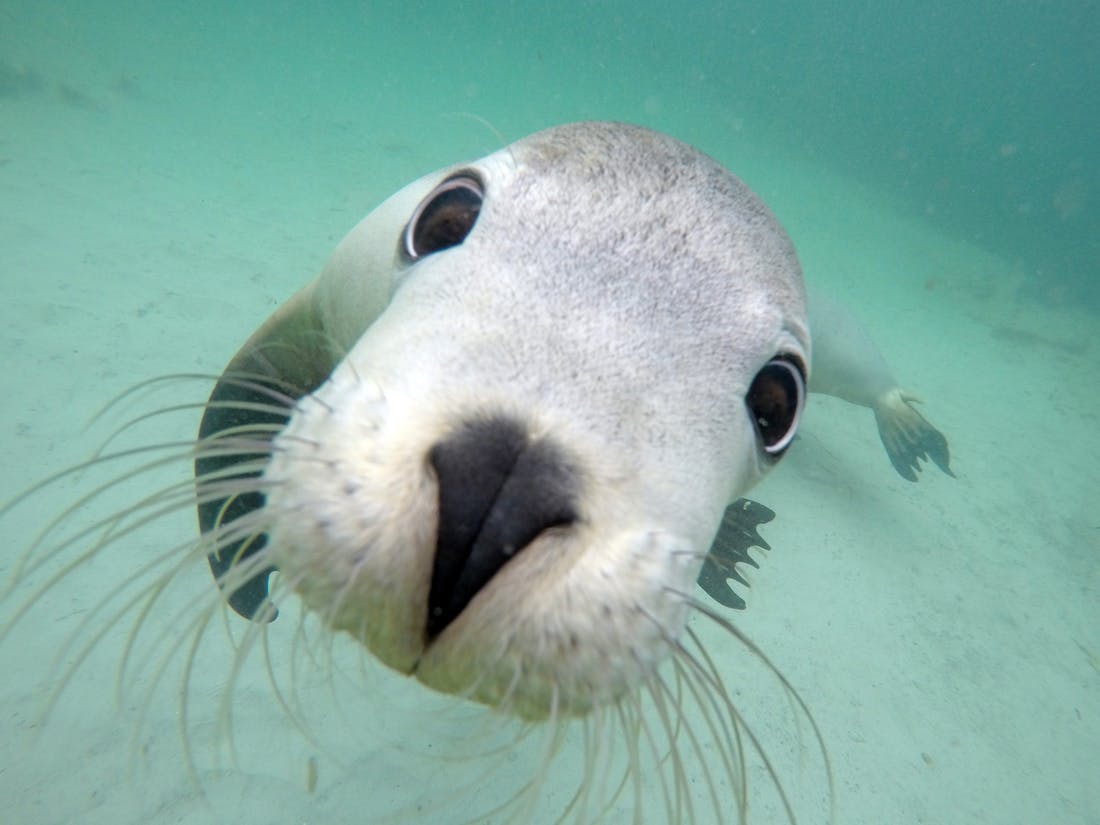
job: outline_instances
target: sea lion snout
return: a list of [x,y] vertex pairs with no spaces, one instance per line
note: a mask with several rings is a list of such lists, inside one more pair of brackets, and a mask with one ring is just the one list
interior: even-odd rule
[[427,621],[428,640],[437,636],[465,607],[481,588],[515,555],[524,550],[542,531],[571,524],[577,519],[578,477],[561,450],[547,438],[532,439],[524,426],[510,417],[472,419],[432,447],[428,456],[439,486],[439,515]]

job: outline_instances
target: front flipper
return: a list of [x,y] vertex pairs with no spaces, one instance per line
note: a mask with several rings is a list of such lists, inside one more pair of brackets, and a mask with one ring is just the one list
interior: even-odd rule
[[872,407],[881,440],[896,471],[904,478],[913,482],[918,481],[917,474],[921,469],[921,461],[931,460],[947,475],[955,477],[949,465],[950,459],[948,444],[945,436],[921,415],[912,404],[920,402],[918,398],[900,389],[893,389],[880,397]]
[[[230,362],[212,394],[201,424],[195,467],[200,529],[215,543],[208,557],[211,570],[234,610],[248,619],[275,616],[268,598],[268,577],[274,568],[261,565],[265,540],[258,515],[265,502],[258,480],[270,452],[269,443],[288,416],[295,401],[317,389],[365,331],[387,307],[394,285],[394,261],[405,227],[417,204],[449,173],[444,169],[411,183],[368,214],[337,246],[320,274],[274,313],[253,335]],[[227,529],[226,525],[256,512],[257,530]],[[232,438],[245,445],[234,450]],[[234,570],[250,559],[246,568]]]
[[921,468],[920,461],[930,459],[946,474],[954,476],[949,466],[949,452],[946,438],[911,405],[918,399],[900,389],[891,369],[863,324],[843,306],[816,289],[808,289],[808,301],[811,327],[813,332],[813,359],[809,392],[828,394],[853,404],[870,407],[874,413],[881,440],[896,471],[905,479],[916,482]]
[[775,513],[763,505],[747,499],[738,499],[726,509],[719,529],[706,558],[698,578],[698,583],[708,595],[724,606],[736,609],[745,609],[746,603],[729,585],[728,580],[732,579],[748,587],[748,583],[736,568],[737,564],[748,564],[754,567],[760,566],[749,554],[748,549],[754,546],[770,551],[768,543],[758,534],[757,527],[774,519]]
[[[224,535],[231,523],[263,507],[264,499],[256,480],[269,453],[268,444],[291,413],[290,405],[325,381],[337,359],[314,313],[309,287],[288,301],[253,335],[229,363],[208,400],[199,429],[199,442],[194,464],[199,527],[204,535],[218,530]],[[268,604],[268,578],[275,568],[266,565],[247,576],[233,576],[234,569],[263,550],[267,537],[257,529],[238,539],[215,538],[216,548],[207,555],[210,568],[231,607],[242,617],[274,619],[277,611]],[[210,491],[236,485],[241,490],[222,497]],[[234,443],[250,445],[235,448]]]

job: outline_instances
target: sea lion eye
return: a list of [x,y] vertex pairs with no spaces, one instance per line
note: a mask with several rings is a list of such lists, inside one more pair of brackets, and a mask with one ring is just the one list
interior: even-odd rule
[[766,453],[778,457],[789,445],[794,438],[806,395],[804,374],[800,363],[797,359],[787,356],[777,356],[771,360],[757,373],[746,396],[746,402]]
[[484,191],[481,182],[470,173],[455,175],[440,184],[420,203],[406,227],[404,234],[404,251],[409,260],[416,260],[427,255],[455,246],[463,242],[475,224],[483,201]]

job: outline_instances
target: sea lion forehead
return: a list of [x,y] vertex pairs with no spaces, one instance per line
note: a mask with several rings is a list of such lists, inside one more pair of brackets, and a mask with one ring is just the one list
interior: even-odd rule
[[[545,130],[520,141],[502,152],[511,163],[505,192],[497,192],[502,198],[523,204],[529,212],[534,206],[555,214],[585,214],[588,220],[604,218],[621,223],[641,210],[674,214],[682,209],[687,199],[697,203],[730,196],[736,179],[714,161],[684,143],[644,128],[613,123],[582,123]],[[495,182],[490,172],[490,197]]]
[[581,122],[547,129],[519,141],[513,147],[515,154],[534,173],[542,177],[556,178],[586,189],[601,189],[596,184],[605,183],[607,189],[622,188],[634,194],[640,190],[664,191],[673,188],[678,181],[688,178],[700,179],[706,176],[729,179],[733,178],[721,166],[691,146],[664,134],[643,127],[613,122]]
[[573,253],[627,239],[634,241],[630,248],[651,260],[672,260],[685,255],[695,260],[714,264],[716,270],[741,269],[740,261],[773,265],[766,268],[795,269],[793,250],[774,217],[742,181],[704,153],[672,137],[642,127],[610,122],[581,122],[538,132],[487,158],[475,166],[485,177],[486,193],[483,220],[501,230],[492,243],[535,242],[544,245],[551,237],[570,245]]
[[582,122],[553,128],[531,135],[467,168],[484,183],[485,195],[477,227],[465,244],[477,259],[504,261],[510,269],[523,268],[568,289],[571,282],[580,282],[586,300],[597,300],[598,283],[611,290],[644,288],[647,294],[670,308],[706,304],[701,316],[726,324],[751,302],[757,312],[780,313],[806,348],[800,271],[793,248],[776,219],[743,182],[711,158],[686,143],[642,127],[610,122]]

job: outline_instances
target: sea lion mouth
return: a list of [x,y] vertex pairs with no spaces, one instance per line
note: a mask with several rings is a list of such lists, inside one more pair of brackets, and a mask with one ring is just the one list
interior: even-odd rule
[[505,416],[470,420],[429,450],[429,462],[436,476],[440,496],[436,543],[425,632],[429,645],[461,612],[498,571],[546,530],[568,526],[577,520],[577,474],[556,445],[546,439],[532,439],[521,424]]

